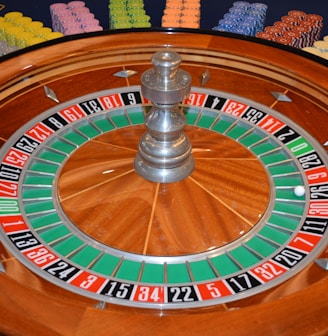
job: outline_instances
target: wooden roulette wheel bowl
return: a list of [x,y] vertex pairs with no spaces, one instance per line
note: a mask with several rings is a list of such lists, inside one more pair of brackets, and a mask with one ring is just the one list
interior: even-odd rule
[[[57,102],[46,96],[44,86],[51,88],[60,102],[70,101],[76,98],[109,89],[117,90],[121,88],[139,85],[140,76],[115,76],[117,72],[131,70],[141,74],[151,66],[150,60],[154,52],[167,48],[178,52],[182,58],[182,67],[191,74],[193,86],[209,92],[216,90],[235,97],[241,97],[278,111],[287,117],[309,134],[322,146],[327,142],[328,104],[327,64],[313,56],[271,43],[233,35],[184,30],[140,30],[133,31],[110,32],[66,38],[3,58],[0,79],[1,116],[0,139],[2,146],[21,127],[43,112],[56,106]],[[98,300],[71,292],[44,279],[27,268],[4,245],[0,248],[3,271],[0,275],[2,293],[0,303],[2,309],[0,331],[6,335],[88,335],[93,332],[102,335],[143,335],[148,334],[165,335],[169,333],[196,335],[200,333],[207,335],[278,335],[324,335],[328,333],[328,323],[324,313],[328,308],[328,278],[326,270],[313,261],[282,283],[249,296],[215,305],[181,309],[148,309],[131,305],[103,304]],[[325,246],[315,258],[328,259],[328,250]],[[283,97],[289,97],[289,101],[277,98],[277,94]],[[264,189],[268,190],[269,182],[264,182]],[[191,253],[187,246],[183,253]],[[268,197],[265,193],[264,198],[266,204]],[[124,249],[127,245],[119,246]]]

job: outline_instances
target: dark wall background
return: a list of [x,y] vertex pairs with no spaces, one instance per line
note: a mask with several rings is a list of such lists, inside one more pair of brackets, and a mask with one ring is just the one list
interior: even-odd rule
[[[289,10],[301,10],[309,14],[318,14],[324,17],[324,24],[322,36],[328,35],[328,1],[324,0],[247,0],[252,3],[257,2],[268,4],[267,16],[265,26],[270,25],[279,20],[282,16],[286,15]],[[70,0],[59,0],[55,1],[47,0],[1,0],[0,4],[6,5],[0,12],[1,17],[7,12],[12,11],[21,11],[24,15],[32,17],[33,20],[40,20],[47,26],[51,26],[51,22],[49,10],[49,6],[53,3],[59,2],[68,3]],[[210,29],[215,26],[236,0],[201,0],[201,29]],[[84,0],[86,4],[95,15],[105,29],[109,27],[108,12],[108,6],[109,0]],[[151,22],[153,27],[160,27],[162,15],[166,0],[144,0],[146,11],[151,17]]]

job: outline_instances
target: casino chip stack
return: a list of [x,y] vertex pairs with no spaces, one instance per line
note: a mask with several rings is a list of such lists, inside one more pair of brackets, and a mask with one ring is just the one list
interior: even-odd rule
[[150,16],[147,15],[144,8],[144,4],[143,0],[124,0],[126,1],[118,0],[110,0],[109,5],[109,17],[110,29],[117,29],[140,28],[147,28],[151,26],[150,20]]
[[318,56],[328,60],[328,35],[326,36],[324,36],[322,40],[318,40],[314,42],[313,46],[306,47],[302,48],[302,50],[307,52]]
[[264,31],[257,34],[257,37],[273,41],[300,49],[311,46],[320,38],[320,36],[323,24],[323,20],[322,16],[315,14],[306,14],[305,12],[297,10],[290,10],[287,15],[283,16],[271,26],[265,27]]
[[64,3],[55,3],[50,6],[50,13],[52,22],[52,26],[54,31],[62,33],[64,35],[71,35],[81,33],[99,31],[103,30],[103,27],[99,24],[99,20],[96,19],[93,13],[90,12],[89,8],[85,6],[85,2],[81,1],[72,1],[66,4]]
[[200,0],[167,0],[166,4],[162,18],[162,27],[187,28],[192,28],[197,29],[200,27],[201,7]]
[[262,3],[251,3],[244,1],[238,1],[233,3],[233,5],[220,21],[219,19],[218,25],[212,28],[213,30],[236,33],[251,36],[255,36],[259,32],[263,30],[265,20],[268,6]]
[[43,23],[39,21],[34,21],[31,17],[25,16],[20,12],[14,11],[16,12],[9,12],[4,15],[4,17],[0,17],[0,54],[3,55],[12,51],[26,47],[49,40],[63,36],[63,34],[55,33],[52,29],[48,27],[44,27]]

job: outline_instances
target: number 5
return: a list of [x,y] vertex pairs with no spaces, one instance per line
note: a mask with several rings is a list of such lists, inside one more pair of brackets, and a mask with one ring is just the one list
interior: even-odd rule
[[216,298],[221,296],[221,294],[218,288],[216,286],[215,288],[215,283],[210,283],[206,285],[206,286],[210,293],[213,298]]

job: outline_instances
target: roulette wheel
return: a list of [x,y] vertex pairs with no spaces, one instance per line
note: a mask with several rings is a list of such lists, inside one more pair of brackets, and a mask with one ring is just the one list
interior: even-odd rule
[[[93,332],[102,335],[186,334],[260,335],[323,335],[328,333],[327,311],[328,257],[327,242],[328,210],[327,115],[328,103],[327,62],[283,46],[237,35],[189,30],[160,29],[96,33],[66,38],[5,57],[0,77],[1,113],[0,219],[1,223],[1,333],[20,335],[88,335]],[[174,147],[173,165],[183,155],[181,167],[184,172],[166,180],[166,164],[157,164]],[[163,117],[159,126],[153,127],[152,118],[157,113]],[[164,131],[168,125],[176,127],[171,133]],[[151,178],[153,165],[160,173]],[[163,153],[159,158],[148,157],[157,152]],[[179,55],[177,66],[172,55]],[[143,164],[152,168],[144,173]],[[158,61],[157,54],[166,55]]]

